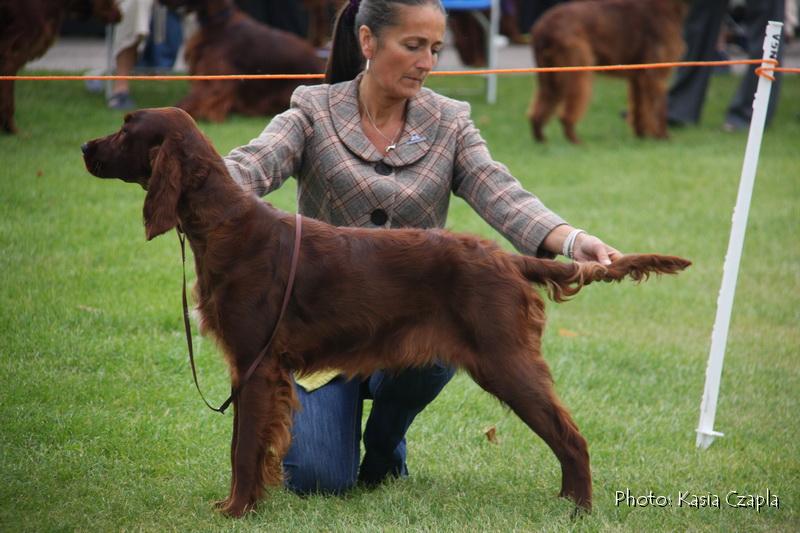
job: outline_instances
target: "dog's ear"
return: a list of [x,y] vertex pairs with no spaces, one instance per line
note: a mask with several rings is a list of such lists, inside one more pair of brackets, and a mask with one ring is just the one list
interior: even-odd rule
[[178,226],[177,205],[182,190],[181,175],[181,154],[179,143],[171,137],[167,137],[161,145],[152,165],[152,170],[147,189],[143,212],[147,241]]

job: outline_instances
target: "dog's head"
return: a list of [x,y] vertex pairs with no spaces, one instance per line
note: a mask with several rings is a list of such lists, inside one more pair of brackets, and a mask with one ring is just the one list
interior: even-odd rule
[[211,146],[187,113],[177,108],[140,109],[125,116],[124,122],[119,132],[84,143],[81,148],[87,170],[99,178],[114,178],[141,185],[147,192],[144,207],[144,217],[147,240],[151,239],[175,227],[178,223],[177,209],[178,201],[186,189],[197,185],[203,173],[189,171],[193,157],[202,158]]

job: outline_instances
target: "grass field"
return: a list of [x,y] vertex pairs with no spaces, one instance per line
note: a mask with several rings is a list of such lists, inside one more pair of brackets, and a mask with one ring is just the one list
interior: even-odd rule
[[[598,78],[591,110],[579,127],[585,146],[569,146],[553,122],[548,146],[533,145],[524,116],[533,82],[525,76],[502,78],[497,106],[482,103],[479,80],[431,79],[430,86],[473,103],[473,116],[497,158],[555,211],[625,251],[656,251],[689,257],[695,265],[682,275],[635,285],[591,286],[569,303],[550,306],[544,349],[559,391],[590,444],[594,481],[594,513],[572,521],[570,504],[556,497],[561,473],[549,449],[511,414],[461,373],[417,420],[408,434],[411,478],[338,497],[299,497],[275,490],[248,519],[232,522],[212,512],[210,502],[227,494],[231,418],[205,410],[191,383],[180,316],[180,260],[177,240],[171,233],[147,244],[141,223],[142,192],[137,186],[91,178],[82,166],[80,143],[116,130],[123,114],[106,110],[101,99],[74,82],[18,83],[17,118],[21,134],[0,141],[0,531],[219,531],[800,531],[800,329],[800,77],[786,79],[777,116],[764,139],[726,358],[716,427],[727,435],[702,453],[693,447],[717,295],[747,134],[721,133],[724,106],[738,83],[736,77],[714,77],[701,126],[675,130],[670,142],[636,141],[618,115],[626,102],[622,83]],[[236,117],[225,124],[201,124],[222,154],[258,135],[266,120]],[[202,340],[199,349],[199,371],[208,395],[222,401],[228,389],[224,367],[211,342]],[[143,107],[170,105],[186,90],[183,83],[135,83],[134,94]],[[463,202],[455,200],[448,227],[498,238]],[[724,501],[728,492],[766,496],[767,489],[779,498],[780,508],[732,508]],[[669,496],[672,505],[639,507],[614,503],[617,490],[635,495]],[[679,506],[679,492],[702,496],[719,495],[721,508]],[[269,197],[278,207],[293,210],[294,182]],[[490,443],[482,431],[495,425],[500,443]]]

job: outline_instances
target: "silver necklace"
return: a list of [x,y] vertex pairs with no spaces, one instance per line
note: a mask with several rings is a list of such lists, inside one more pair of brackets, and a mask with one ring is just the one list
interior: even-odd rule
[[388,144],[385,150],[385,153],[389,153],[390,151],[396,149],[397,143],[402,132],[403,128],[402,123],[395,136],[393,140],[385,135],[383,133],[377,126],[369,111],[369,110],[366,104],[362,102],[365,111],[369,121],[373,127],[379,134]]

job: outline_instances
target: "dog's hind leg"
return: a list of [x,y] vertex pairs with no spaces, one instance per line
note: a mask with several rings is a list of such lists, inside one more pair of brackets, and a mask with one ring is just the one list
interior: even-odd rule
[[652,117],[652,132],[655,138],[661,139],[665,139],[669,137],[667,124],[668,85],[670,70],[659,70],[652,72],[653,76],[652,83],[651,105],[653,110]]
[[577,135],[575,129],[577,123],[585,113],[588,107],[591,95],[591,82],[592,74],[589,72],[576,72],[574,73],[565,73],[560,76],[570,76],[568,83],[564,83],[563,87],[565,104],[560,118],[565,136],[571,142],[575,144],[580,144],[580,140]]
[[582,508],[590,511],[592,496],[591,476],[587,444],[567,411],[562,405],[555,393],[550,373],[545,361],[536,354],[520,352],[516,354],[484,354],[476,359],[477,366],[468,370],[478,384],[506,404],[538,435],[547,443],[561,463],[562,475],[562,486],[560,495],[572,499]]
[[561,93],[559,90],[556,79],[557,74],[543,73],[538,75],[538,88],[530,103],[528,114],[531,126],[531,131],[534,138],[537,142],[545,142],[546,140],[543,131],[545,126],[553,114],[561,99]]
[[[14,119],[14,81],[8,80],[0,81],[0,132],[9,133],[16,133],[17,130]],[[4,68],[0,70],[0,74],[7,75],[15,75],[17,71],[11,71]]]
[[667,124],[667,82],[668,72],[643,71],[634,73],[630,77],[629,93],[631,124],[636,135],[641,138],[650,136],[655,138],[664,139],[668,137]]

